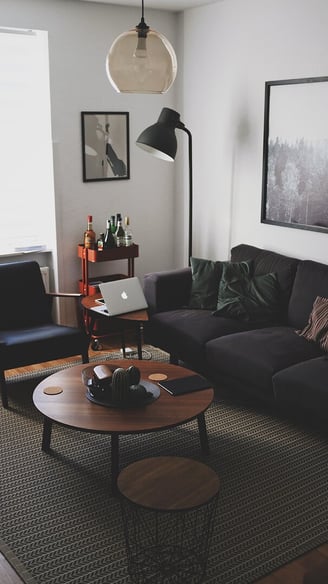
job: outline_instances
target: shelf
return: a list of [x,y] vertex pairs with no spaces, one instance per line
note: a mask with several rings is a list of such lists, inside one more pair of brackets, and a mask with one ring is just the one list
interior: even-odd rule
[[78,257],[85,259],[90,262],[95,263],[104,261],[108,261],[124,259],[134,258],[139,256],[139,247],[137,244],[133,244],[130,246],[125,246],[113,248],[105,249],[101,251],[90,249],[86,249],[82,244],[78,244]]
[[85,285],[82,280],[79,280],[79,292],[83,294],[86,292],[86,296],[92,296],[99,293],[99,283],[100,283],[123,279],[127,278],[127,274],[112,274],[110,275],[102,275],[98,277],[93,277],[88,279],[87,290],[85,290]]

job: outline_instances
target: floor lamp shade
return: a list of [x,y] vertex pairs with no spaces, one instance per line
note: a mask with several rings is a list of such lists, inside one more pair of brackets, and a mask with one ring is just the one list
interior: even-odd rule
[[182,130],[188,135],[189,157],[189,227],[188,250],[188,263],[190,263],[190,258],[192,255],[192,226],[193,198],[192,153],[192,137],[191,133],[180,120],[180,115],[175,111],[168,108],[163,108],[157,122],[143,131],[138,138],[136,142],[137,146],[150,153],[158,158],[169,161],[174,161],[177,151],[177,140],[175,131],[177,128]]

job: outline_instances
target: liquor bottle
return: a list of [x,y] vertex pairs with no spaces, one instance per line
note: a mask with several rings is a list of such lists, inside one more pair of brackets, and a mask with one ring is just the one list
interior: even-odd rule
[[87,224],[87,228],[85,232],[84,233],[84,247],[88,249],[95,249],[96,245],[96,235],[93,229],[93,225],[92,221],[93,221],[92,215],[88,215]]
[[106,232],[104,238],[104,247],[105,249],[112,248],[116,246],[116,242],[112,233],[111,227],[111,223],[110,219],[107,219],[106,224]]
[[104,247],[104,233],[100,233],[97,242],[97,250],[100,251],[98,252],[103,251]]
[[117,226],[115,234],[116,246],[119,247],[124,246],[125,244],[125,233],[122,224],[122,219],[118,219],[117,224]]
[[131,246],[133,243],[132,233],[130,227],[130,221],[128,216],[126,217],[125,218],[125,236],[124,238],[125,242],[125,246]]
[[111,230],[113,235],[115,235],[116,229],[116,219],[115,215],[112,215],[111,218]]

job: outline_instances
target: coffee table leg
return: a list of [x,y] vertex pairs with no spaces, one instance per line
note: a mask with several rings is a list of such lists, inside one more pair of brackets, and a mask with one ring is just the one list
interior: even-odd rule
[[49,418],[45,416],[44,419],[43,431],[42,442],[42,450],[46,452],[50,450],[51,433],[52,427],[52,422]]
[[201,447],[202,452],[207,455],[210,452],[206,426],[205,417],[204,413],[202,413],[197,417],[199,432]]
[[119,472],[119,434],[115,433],[111,433],[111,482],[112,494],[115,495],[117,494],[117,480]]
[[141,323],[139,323],[137,329],[137,341],[138,355],[138,359],[141,360],[142,360],[142,345],[143,341],[142,337],[143,333],[143,324]]

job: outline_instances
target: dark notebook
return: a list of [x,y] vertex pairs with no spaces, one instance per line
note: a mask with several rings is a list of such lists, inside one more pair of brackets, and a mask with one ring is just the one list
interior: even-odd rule
[[180,395],[186,393],[197,391],[204,389],[211,388],[211,383],[204,378],[198,375],[193,375],[191,376],[158,382],[158,386],[159,385],[169,393],[174,396]]

